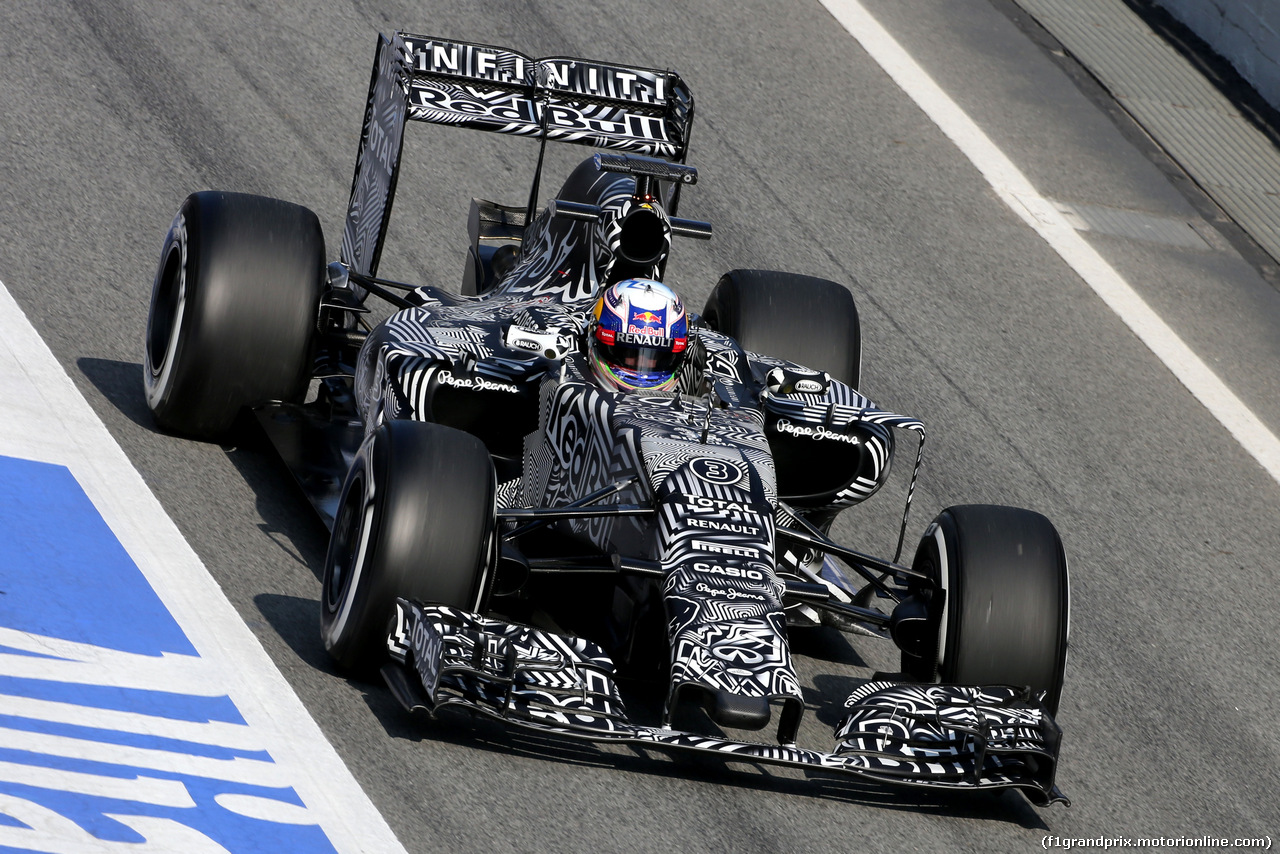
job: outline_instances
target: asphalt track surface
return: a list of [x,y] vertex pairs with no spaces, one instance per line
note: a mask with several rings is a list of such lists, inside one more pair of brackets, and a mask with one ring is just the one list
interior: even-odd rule
[[[817,3],[475,3],[427,9],[412,3],[11,1],[0,9],[0,276],[410,851],[776,851],[1023,850],[1053,836],[1276,836],[1280,777],[1276,635],[1280,488],[1042,240],[1001,203],[968,161]],[[1066,732],[1058,781],[1075,805],[1039,811],[1017,795],[943,796],[775,769],[567,744],[482,724],[433,725],[407,718],[382,688],[350,682],[333,673],[318,639],[318,578],[327,536],[263,443],[201,445],[157,433],[141,397],[140,362],[149,291],[163,232],[185,194],[205,187],[265,193],[314,208],[336,256],[376,33],[398,28],[510,46],[534,55],[571,54],[679,69],[698,99],[691,160],[702,172],[681,213],[715,223],[712,243],[679,245],[668,274],[695,307],[730,267],[784,268],[850,283],[863,317],[865,391],[884,406],[921,417],[932,429],[909,542],[943,506],[973,502],[1011,503],[1045,512],[1060,528],[1073,569],[1072,649],[1060,718]],[[1201,250],[1088,232],[1088,239],[1273,430],[1280,431],[1280,296],[1223,237],[1233,233],[1171,168],[1002,0],[873,0],[865,5],[1049,198],[1194,222],[1211,238]],[[450,286],[461,274],[469,197],[523,202],[537,147],[527,142],[410,126],[384,275]],[[846,690],[871,667],[892,668],[892,649],[825,633],[797,640],[808,711],[801,743],[824,748]],[[887,493],[843,517],[838,533],[874,551],[892,551],[897,507]],[[549,157],[547,191],[586,150],[564,146]]]

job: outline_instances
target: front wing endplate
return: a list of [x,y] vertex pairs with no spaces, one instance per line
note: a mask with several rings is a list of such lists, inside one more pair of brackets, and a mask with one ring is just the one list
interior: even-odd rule
[[724,758],[844,772],[888,783],[954,789],[1020,788],[1037,806],[1070,801],[1053,785],[1062,731],[1042,705],[1020,689],[870,682],[858,687],[845,702],[846,714],[834,733],[838,743],[831,753],[693,734],[630,723],[614,681],[612,661],[596,643],[482,617],[455,609],[398,599],[388,646],[393,661],[382,672],[397,699],[408,709],[433,713],[449,705],[461,706],[514,725],[586,740],[628,742],[653,747],[714,753]]

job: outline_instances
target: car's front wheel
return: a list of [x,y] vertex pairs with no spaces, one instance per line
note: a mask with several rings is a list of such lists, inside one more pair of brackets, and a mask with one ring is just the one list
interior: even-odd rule
[[965,505],[945,509],[925,531],[912,566],[934,579],[928,618],[938,641],[915,655],[903,654],[902,670],[921,681],[961,685],[1004,685],[1030,688],[1033,693],[1043,693],[1045,706],[1053,713],[1057,711],[1063,687],[1069,628],[1069,588],[1066,558],[1059,535],[1046,516],[1027,510],[993,505]]
[[485,446],[471,434],[436,424],[396,419],[378,427],[361,446],[345,480],[324,566],[321,627],[325,647],[339,668],[359,674],[373,673],[386,657],[387,630],[397,596],[483,613],[489,595],[496,552],[494,467]]

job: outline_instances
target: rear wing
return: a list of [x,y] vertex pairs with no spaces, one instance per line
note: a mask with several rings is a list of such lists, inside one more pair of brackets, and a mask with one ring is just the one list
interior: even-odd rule
[[357,273],[375,276],[392,206],[406,119],[570,143],[685,161],[693,112],[693,95],[675,72],[562,57],[536,59],[502,48],[399,33],[379,37],[341,250],[341,260]]

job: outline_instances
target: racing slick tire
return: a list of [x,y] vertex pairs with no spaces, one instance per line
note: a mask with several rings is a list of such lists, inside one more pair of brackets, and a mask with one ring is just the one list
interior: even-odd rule
[[496,476],[490,456],[478,438],[459,430],[427,422],[394,419],[378,427],[360,447],[344,483],[324,565],[321,628],[325,647],[340,669],[360,675],[373,674],[385,659],[388,628],[397,596],[483,613],[490,591],[497,547],[495,516]]
[[1049,519],[1033,511],[993,505],[965,505],[945,509],[926,530],[913,561],[913,568],[930,576],[944,596],[931,599],[930,622],[936,626],[937,645],[922,657],[902,655],[902,670],[919,681],[971,686],[1000,685],[1030,688],[1033,694],[1044,692],[1044,704],[1051,714],[1057,713],[1063,685],[1069,634],[1069,584],[1066,558],[1059,535]]
[[215,439],[228,432],[242,407],[268,400],[300,402],[308,385],[312,341],[325,275],[325,246],[319,220],[312,211],[292,203],[248,194],[208,191],[191,194],[182,205],[166,237],[153,287],[145,343],[144,387],[147,403],[159,427],[196,438]]
[[722,276],[708,299],[703,312],[704,321],[714,330],[730,336],[747,350],[793,362],[804,367],[825,371],[833,378],[856,389],[860,380],[861,342],[859,318],[852,295],[846,287],[834,282],[804,275],[762,270],[733,270]]

